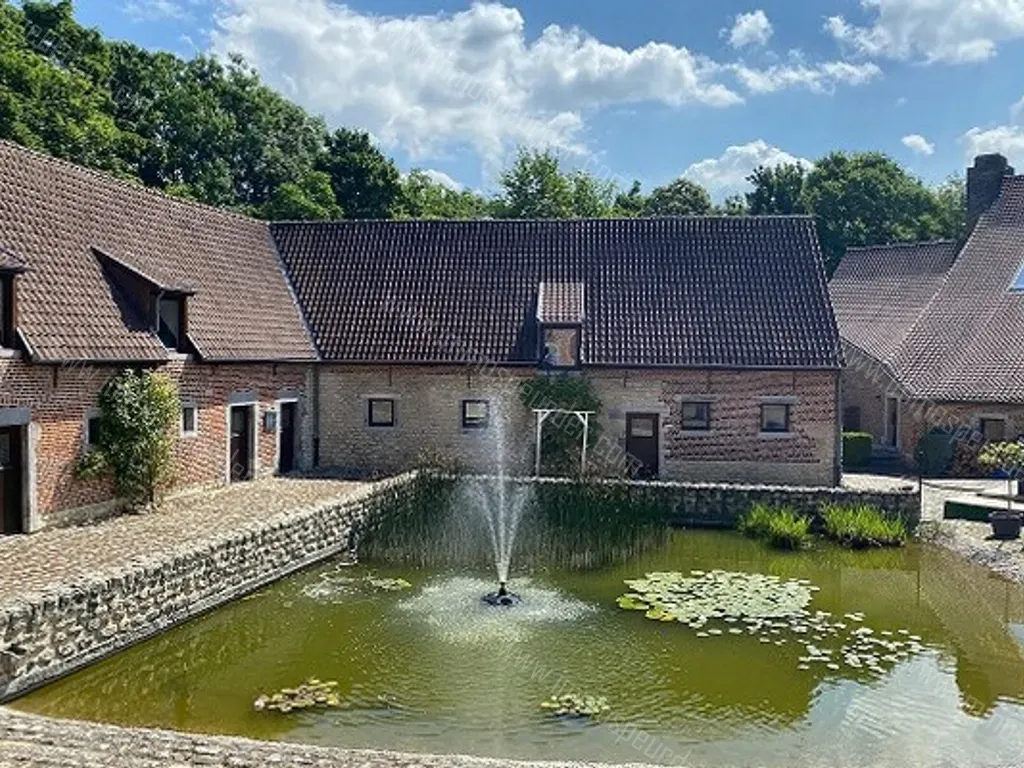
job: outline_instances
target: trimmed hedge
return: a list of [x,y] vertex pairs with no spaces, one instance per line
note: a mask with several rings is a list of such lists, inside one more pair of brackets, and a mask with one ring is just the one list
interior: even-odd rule
[[847,467],[862,467],[867,465],[870,461],[872,453],[873,438],[870,433],[860,432],[844,432],[842,436],[843,440],[843,464]]

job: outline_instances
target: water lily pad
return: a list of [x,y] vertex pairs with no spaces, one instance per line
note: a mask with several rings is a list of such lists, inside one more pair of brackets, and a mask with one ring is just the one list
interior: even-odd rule
[[541,703],[540,707],[559,717],[579,717],[594,718],[610,710],[606,697],[598,697],[575,694],[554,694],[548,699]]

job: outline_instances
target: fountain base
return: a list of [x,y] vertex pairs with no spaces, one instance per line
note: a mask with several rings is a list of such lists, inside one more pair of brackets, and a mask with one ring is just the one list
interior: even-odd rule
[[489,605],[497,607],[512,607],[518,605],[521,601],[520,596],[508,591],[506,584],[503,581],[499,586],[499,591],[487,594],[482,597],[482,601]]

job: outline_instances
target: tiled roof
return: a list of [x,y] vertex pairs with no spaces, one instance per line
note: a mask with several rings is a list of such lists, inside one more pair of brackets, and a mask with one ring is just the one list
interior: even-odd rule
[[538,304],[537,319],[539,323],[550,324],[582,324],[584,317],[584,299],[585,289],[582,283],[575,282],[563,283],[541,283],[538,290]]
[[11,251],[0,246],[0,271],[11,272],[23,272],[26,268],[25,262]]
[[197,293],[189,299],[189,334],[206,357],[213,360],[263,360],[312,359],[314,353],[278,259],[267,225],[240,215],[180,200],[0,141],[0,246],[24,260],[29,269],[19,280],[19,327],[35,360],[142,361],[167,359],[167,352],[139,312],[134,311],[95,249],[166,287],[189,287]]
[[938,291],[957,254],[957,244],[953,241],[939,241],[930,243],[890,245],[848,249],[829,285],[835,314],[843,339],[883,362],[888,362],[924,309]]
[[[886,272],[879,272],[876,281],[857,281],[865,255],[854,251],[851,265],[840,265],[831,286],[842,337],[882,361],[911,397],[941,401],[1024,403],[1024,293],[1011,288],[1024,263],[1024,175],[1004,178],[1000,199],[978,222],[966,244],[954,260],[945,249],[949,246],[918,245],[920,286],[896,264]],[[878,318],[878,328],[870,329],[872,315]],[[949,261],[945,274],[938,274]]]
[[804,217],[694,218],[620,220],[294,223],[273,225],[272,231],[322,357],[329,360],[352,362],[531,362],[536,360],[538,292],[540,284],[580,284],[584,294],[583,361],[587,365],[773,367],[837,367],[841,356],[813,221]]
[[1000,199],[979,221],[936,296],[917,321],[893,360],[894,368],[910,389],[919,396],[933,399],[1002,402],[1024,402],[1024,293],[1010,289],[1024,264],[1024,175],[1005,178]]

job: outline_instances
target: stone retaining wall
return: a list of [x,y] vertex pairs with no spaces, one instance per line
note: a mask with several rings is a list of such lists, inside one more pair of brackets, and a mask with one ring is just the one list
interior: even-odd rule
[[[735,528],[740,517],[755,503],[790,506],[798,513],[817,519],[822,504],[830,502],[874,505],[889,515],[903,518],[911,528],[916,528],[921,519],[920,497],[917,490],[908,486],[906,490],[884,491],[868,491],[838,488],[761,485],[712,484],[666,482],[599,481],[611,485],[634,488],[647,497],[653,493],[658,504],[664,506],[668,520],[674,525],[686,527]],[[520,482],[547,484],[569,483],[574,481],[561,479],[529,478]]]
[[276,516],[218,538],[204,540],[178,551],[147,558],[143,555],[124,567],[94,575],[87,583],[65,584],[0,606],[0,701],[8,699],[255,590],[282,577],[347,549],[354,525],[384,506],[401,502],[402,496],[418,492],[410,474],[367,487],[335,502],[315,508]]

